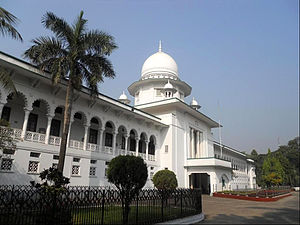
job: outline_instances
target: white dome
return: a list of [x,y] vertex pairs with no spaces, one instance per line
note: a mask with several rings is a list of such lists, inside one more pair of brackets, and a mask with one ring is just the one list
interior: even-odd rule
[[126,95],[125,96],[124,90],[123,92],[120,96],[118,100],[123,103],[128,104],[130,103],[130,101]]
[[174,59],[169,55],[161,51],[161,44],[159,49],[160,50],[156,53],[147,58],[143,65],[141,74],[143,79],[151,75],[165,75],[169,77],[174,79],[178,78],[178,68],[176,63]]
[[169,79],[168,82],[164,87],[164,89],[174,89],[173,85],[169,82]]
[[200,106],[196,100],[195,100],[193,96],[192,102],[191,100],[190,106],[195,109],[199,109],[200,107]]
[[123,93],[120,95],[119,100],[127,100],[128,99],[123,90]]

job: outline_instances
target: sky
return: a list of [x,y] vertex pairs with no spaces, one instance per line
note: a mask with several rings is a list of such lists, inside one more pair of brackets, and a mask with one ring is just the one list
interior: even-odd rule
[[[127,88],[131,83],[140,79],[142,65],[149,56],[158,51],[158,43],[161,39],[163,51],[171,55],[178,64],[179,78],[192,86],[192,94],[184,100],[189,104],[193,96],[201,106],[200,111],[223,125],[221,132],[222,143],[238,150],[250,153],[252,149],[256,149],[258,153],[266,153],[269,147],[273,152],[280,145],[285,145],[290,140],[299,135],[299,56],[298,52],[299,36],[299,4],[297,0],[199,0],[195,1],[171,0],[130,0],[126,1],[106,0],[89,0],[85,1],[73,0],[53,0],[49,1],[33,0],[2,0],[0,6],[17,16],[20,21],[17,27],[24,40],[22,43],[0,35],[0,50],[23,60],[22,53],[31,46],[31,40],[43,35],[53,35],[41,25],[41,18],[48,10],[72,24],[82,9],[88,22],[88,28],[102,30],[114,36],[118,47],[109,58],[113,64],[116,74],[116,78],[112,80],[106,79],[100,86],[100,92],[117,99],[123,91],[129,96]],[[213,129],[214,137],[219,140],[218,129]]]

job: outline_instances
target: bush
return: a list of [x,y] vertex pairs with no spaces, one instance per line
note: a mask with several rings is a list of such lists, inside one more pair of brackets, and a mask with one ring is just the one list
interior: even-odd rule
[[176,176],[173,171],[167,170],[161,170],[156,173],[155,174],[153,178],[153,182],[155,187],[160,190],[171,190],[176,189],[178,185],[177,181]]
[[108,181],[114,184],[120,192],[121,199],[122,203],[123,219],[123,225],[128,223],[129,206],[134,197],[135,197],[144,186],[147,180],[148,174],[147,167],[142,158],[134,156],[130,156],[128,155],[124,156],[120,155],[111,160],[109,164],[107,173]]

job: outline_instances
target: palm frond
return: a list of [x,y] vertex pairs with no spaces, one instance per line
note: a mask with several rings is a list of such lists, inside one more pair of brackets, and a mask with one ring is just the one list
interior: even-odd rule
[[73,25],[72,27],[73,27],[74,34],[76,42],[79,43],[77,42],[85,32],[86,30],[86,26],[87,20],[82,18],[83,16],[83,11],[81,11],[79,16],[78,17],[76,21]]
[[14,26],[17,25],[18,21],[17,17],[10,13],[6,10],[4,8],[0,7],[0,31],[4,37],[5,36],[7,35],[10,36],[14,39],[23,41],[22,37],[19,32],[18,32]]
[[52,58],[57,58],[62,57],[67,55],[67,51],[64,48],[63,43],[59,40],[53,37],[40,37],[31,41],[35,44],[27,50],[25,52],[23,56],[26,58],[30,59],[34,64],[38,65],[42,64],[42,62],[46,61]]
[[42,21],[42,23],[46,28],[51,30],[54,34],[55,33],[58,38],[67,42],[68,43],[72,41],[73,35],[72,29],[64,19],[58,17],[54,14],[52,12],[48,12],[43,16]]
[[117,46],[114,40],[113,36],[110,35],[104,32],[96,30],[91,30],[85,34],[83,38],[84,48],[88,53],[95,53],[101,55],[109,55],[111,54],[113,50],[117,48]]
[[13,82],[11,78],[12,72],[12,71],[10,72],[5,69],[4,68],[0,66],[0,83],[4,89],[8,90],[8,91],[16,93],[17,91]]

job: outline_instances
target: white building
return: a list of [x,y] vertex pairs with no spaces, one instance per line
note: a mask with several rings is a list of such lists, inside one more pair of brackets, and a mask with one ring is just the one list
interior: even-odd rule
[[[199,111],[200,105],[194,100],[189,104],[185,103],[185,98],[191,94],[192,87],[179,78],[177,64],[171,56],[163,52],[160,45],[158,52],[150,56],[145,62],[142,68],[141,78],[128,87],[129,92],[134,98],[134,106],[130,106],[127,96],[123,93],[118,100],[99,94],[97,99],[92,100],[87,89],[83,87],[81,92],[76,92],[72,112],[72,122],[69,133],[67,153],[64,171],[65,176],[70,177],[71,185],[109,185],[105,175],[106,168],[110,160],[115,156],[128,154],[141,156],[146,162],[148,166],[149,177],[146,186],[153,186],[151,179],[156,171],[166,168],[175,172],[177,176],[179,187],[186,187],[201,188],[207,193],[223,189],[252,188],[256,187],[255,178],[255,169],[252,161],[246,158],[245,154],[231,148],[215,142],[212,133],[212,128],[218,128],[219,124]],[[0,52],[0,65],[13,72],[12,77],[19,94],[14,95],[1,88],[0,97],[0,108],[1,118],[7,120],[14,131],[10,133],[17,140],[17,150],[13,152],[2,152],[0,170],[0,184],[28,184],[32,180],[38,180],[38,174],[44,169],[57,164],[62,130],[64,102],[66,91],[66,82],[62,82],[58,86],[52,87],[51,75],[40,71],[32,65],[4,53]]]

